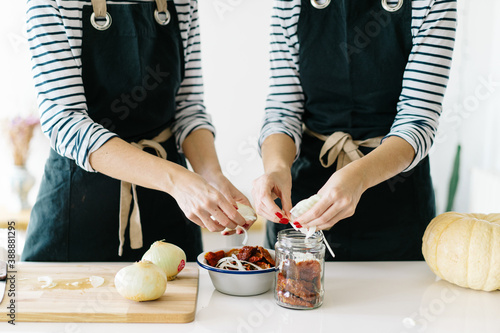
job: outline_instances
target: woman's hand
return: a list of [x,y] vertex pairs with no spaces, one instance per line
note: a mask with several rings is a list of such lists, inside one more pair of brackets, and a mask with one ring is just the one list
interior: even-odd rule
[[[257,213],[267,219],[267,220],[284,224],[288,224],[290,216],[289,217],[289,212],[292,207],[291,198],[291,193],[292,181],[290,168],[281,168],[267,173],[256,179],[253,183],[252,195],[254,200]],[[274,201],[276,198],[280,198],[283,210],[277,206]]]
[[302,227],[309,228],[314,226],[325,231],[329,229],[338,222],[353,215],[362,194],[365,190],[361,177],[354,172],[347,166],[342,169],[334,173],[318,192],[321,198],[312,208],[294,221],[292,222],[298,227]]
[[247,223],[237,211],[235,207],[235,201],[242,202],[248,204],[248,200],[226,179],[226,183],[222,180],[213,186],[207,182],[204,178],[197,174],[186,170],[175,179],[175,186],[171,193],[188,219],[212,232],[221,231],[227,228],[235,229],[238,225],[242,226]]
[[415,155],[413,148],[410,144],[403,139],[395,136],[392,136],[385,139],[381,145],[365,156],[360,159],[353,162],[333,174],[318,193],[321,197],[320,201],[311,209],[296,220],[297,226],[308,227],[316,226],[319,229],[329,229],[339,221],[353,215],[361,196],[367,189],[376,185],[396,175],[409,166]]
[[[249,200],[220,172],[216,172],[208,175],[205,175],[205,179],[224,196],[229,203],[233,205],[233,207],[237,208],[237,203],[243,204],[247,206],[251,207]],[[229,231],[224,231],[221,235],[231,235],[235,233],[240,234],[244,231],[238,230],[233,230]],[[242,227],[248,230],[252,226],[255,221],[245,221],[245,223]]]
[[[254,180],[252,194],[254,200],[257,213],[270,221],[276,222],[288,225],[290,216],[289,212],[292,207],[291,198],[292,179],[291,178],[291,167],[295,157],[296,149],[295,144],[291,137],[282,133],[277,133],[269,136],[265,139],[261,147],[263,163],[265,172],[262,176]],[[281,199],[282,209],[277,206],[274,201],[277,197]]]

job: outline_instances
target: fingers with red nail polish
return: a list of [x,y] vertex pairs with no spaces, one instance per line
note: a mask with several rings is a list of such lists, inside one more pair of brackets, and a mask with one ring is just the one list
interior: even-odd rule
[[284,218],[283,217],[283,216],[280,212],[276,212],[275,215],[280,219]]
[[292,224],[298,228],[302,228],[302,225],[298,222],[294,221],[296,222],[292,222],[294,223]]
[[288,224],[289,222],[290,221],[286,218],[281,218],[279,221],[280,224]]

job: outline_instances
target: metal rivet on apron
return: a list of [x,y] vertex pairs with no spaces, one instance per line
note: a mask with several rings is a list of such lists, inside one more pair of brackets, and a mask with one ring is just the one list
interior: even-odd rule
[[112,22],[111,16],[107,11],[105,16],[106,20],[104,24],[102,25],[97,23],[95,13],[92,13],[90,19],[92,26],[96,29],[101,31],[106,30],[111,26]]
[[154,13],[154,16],[157,23],[164,26],[165,25],[167,25],[170,21],[171,17],[169,11],[167,10],[163,13],[161,14],[165,14],[165,18],[164,19],[160,18],[160,14],[157,9],[156,9]]
[[387,11],[389,12],[393,12],[397,11],[402,7],[403,3],[404,0],[398,0],[398,2],[395,7],[390,6],[387,2],[387,0],[381,0],[382,7]]
[[329,6],[331,0],[311,0],[311,5],[317,9],[323,9]]

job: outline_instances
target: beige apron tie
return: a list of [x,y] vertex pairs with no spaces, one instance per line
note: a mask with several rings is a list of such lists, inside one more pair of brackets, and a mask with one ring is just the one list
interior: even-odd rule
[[357,148],[364,147],[375,148],[379,146],[384,136],[377,137],[364,140],[352,140],[351,135],[343,132],[336,132],[329,136],[323,135],[312,131],[304,126],[304,133],[315,137],[325,142],[320,151],[319,160],[323,167],[328,168],[337,160],[337,171],[339,170],[351,162],[361,158],[365,155]]
[[[139,206],[136,188],[136,185],[123,181],[121,182],[120,201],[119,228],[119,248],[118,255],[122,256],[125,237],[125,231],[128,224],[130,224],[129,228],[130,248],[135,249],[142,248],[143,244],[143,239]],[[167,158],[167,153],[160,143],[165,142],[173,135],[169,127],[154,138],[149,140],[144,139],[136,143],[130,143],[134,146],[142,150],[146,148],[151,148],[155,150],[158,157],[165,159]],[[132,212],[130,215],[130,207],[133,200],[133,205]]]
[[101,18],[106,16],[107,10],[106,4],[106,0],[91,0],[93,8],[94,13],[96,17],[101,17]]
[[167,12],[167,0],[156,0],[157,8],[158,12],[162,13]]

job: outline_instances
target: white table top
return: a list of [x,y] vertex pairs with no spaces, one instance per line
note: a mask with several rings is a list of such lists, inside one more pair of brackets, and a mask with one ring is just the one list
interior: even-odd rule
[[213,288],[208,273],[204,270],[200,270],[199,294],[195,321],[187,324],[115,324],[53,323],[27,323],[17,322],[15,327],[4,322],[4,317],[0,322],[0,331],[5,333],[24,332],[98,333],[193,332],[241,333],[260,332],[286,333],[333,332],[375,332],[393,333],[434,332],[444,333],[449,332],[500,333],[500,291],[484,292],[461,288],[436,278],[424,262],[337,262],[326,264],[325,279],[325,302],[320,308],[313,310],[292,310],[283,308],[275,304],[272,291],[253,297],[237,297],[221,294]]

